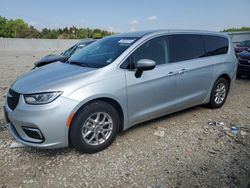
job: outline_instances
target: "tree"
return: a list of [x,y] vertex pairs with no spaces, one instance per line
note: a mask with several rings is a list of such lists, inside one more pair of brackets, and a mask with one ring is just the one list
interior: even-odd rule
[[44,28],[41,32],[41,38],[53,39],[58,38],[59,34],[58,30],[54,29],[51,30],[51,29]]
[[85,29],[81,28],[79,29],[78,29],[76,33],[78,38],[88,38],[88,31]]
[[29,29],[29,35],[26,37],[31,38],[40,38],[41,34],[40,33],[37,29],[32,26],[30,26]]
[[0,37],[8,37],[8,35],[5,28],[7,21],[7,19],[3,17],[0,16]]
[[250,27],[242,27],[240,28],[231,28],[223,30],[223,32],[237,32],[250,31]]
[[29,34],[29,29],[28,24],[23,21],[24,20],[19,19],[13,20],[12,19],[8,21],[7,22],[5,26],[5,29],[8,35],[8,37],[15,38],[26,38]]
[[97,39],[102,38],[102,34],[100,33],[94,33],[92,37],[92,38]]
[[54,39],[58,38],[63,39],[73,39],[94,38],[102,38],[102,37],[114,34],[114,33],[99,29],[81,28],[76,28],[75,26],[56,29],[51,29],[45,28],[40,31],[38,30],[33,26],[32,25],[28,25],[27,23],[20,19],[14,19],[16,20],[11,19],[9,20],[4,17],[0,17],[0,37],[21,38],[43,38]]

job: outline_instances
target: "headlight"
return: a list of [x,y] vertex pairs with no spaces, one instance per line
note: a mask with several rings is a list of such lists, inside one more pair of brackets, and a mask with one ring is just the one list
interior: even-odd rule
[[24,94],[24,99],[27,104],[39,105],[40,104],[45,104],[49,103],[53,101],[63,93],[61,92],[48,92],[44,93],[30,94]]

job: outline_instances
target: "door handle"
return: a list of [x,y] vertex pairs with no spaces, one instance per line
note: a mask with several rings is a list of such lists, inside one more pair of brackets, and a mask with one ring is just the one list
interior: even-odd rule
[[173,76],[178,74],[178,72],[174,72],[170,71],[168,74],[168,76]]
[[175,73],[171,71],[172,72],[167,73],[170,75],[173,75]]
[[168,76],[172,76],[180,74],[183,74],[186,70],[187,69],[183,69],[175,72],[170,71],[168,74]]
[[183,69],[179,71],[178,70],[178,74],[183,74],[186,70],[187,69]]

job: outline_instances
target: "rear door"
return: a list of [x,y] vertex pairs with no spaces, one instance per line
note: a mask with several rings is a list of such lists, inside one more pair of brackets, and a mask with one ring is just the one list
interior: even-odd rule
[[179,98],[181,101],[181,108],[187,107],[202,103],[208,95],[213,76],[214,68],[213,64],[206,55],[204,43],[202,36],[197,34],[173,34],[168,36],[169,46],[169,50],[170,64],[175,64],[179,72],[178,88]]

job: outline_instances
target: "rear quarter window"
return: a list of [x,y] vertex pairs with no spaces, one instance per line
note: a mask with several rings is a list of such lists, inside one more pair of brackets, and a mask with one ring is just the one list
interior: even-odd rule
[[226,54],[228,51],[229,42],[227,38],[218,36],[204,36],[203,35],[205,44],[206,52],[206,56],[213,56],[215,55]]

